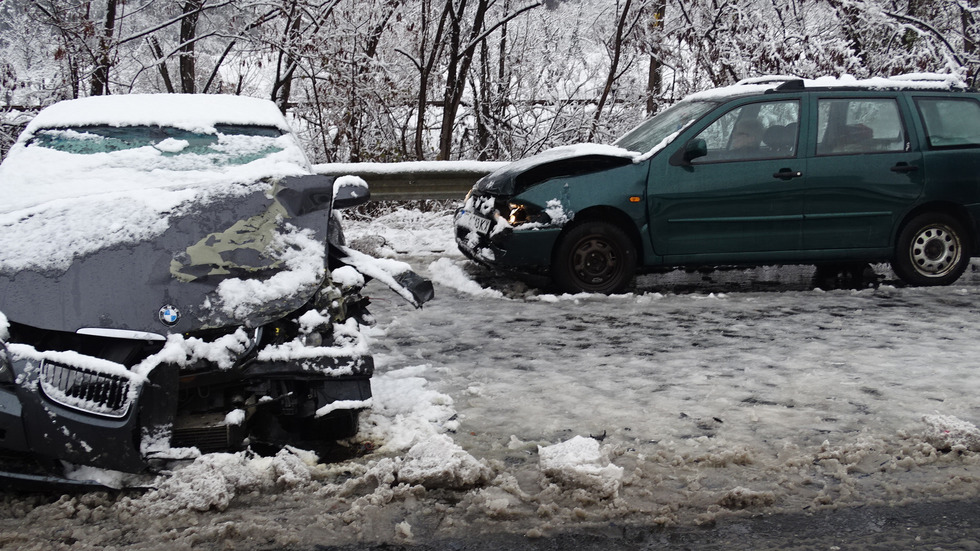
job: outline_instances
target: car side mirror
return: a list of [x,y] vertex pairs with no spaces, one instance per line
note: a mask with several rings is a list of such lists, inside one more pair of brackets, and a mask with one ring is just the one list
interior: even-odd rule
[[706,141],[701,138],[689,140],[685,146],[683,156],[683,160],[687,165],[694,159],[706,156],[708,154]]
[[344,209],[354,207],[366,203],[370,200],[370,191],[367,183],[361,178],[354,176],[343,176],[335,179],[333,190],[333,208],[338,209]]

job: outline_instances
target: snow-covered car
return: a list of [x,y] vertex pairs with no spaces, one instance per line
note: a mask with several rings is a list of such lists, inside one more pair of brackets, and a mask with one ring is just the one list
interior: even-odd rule
[[78,465],[131,473],[150,472],[171,460],[213,451],[291,445],[310,447],[356,434],[359,412],[370,406],[373,364],[361,326],[372,321],[361,288],[371,278],[381,281],[418,307],[433,296],[432,285],[401,262],[373,258],[345,246],[338,211],[369,200],[367,184],[355,175],[336,178],[316,175],[279,109],[270,101],[233,96],[152,94],[93,97],[58,103],[41,111],[26,128],[0,167],[0,420],[0,474],[8,480],[53,481]]
[[545,277],[562,291],[615,293],[627,289],[635,273],[680,267],[815,264],[819,273],[853,273],[869,263],[890,262],[896,274],[910,285],[947,285],[957,280],[980,249],[980,177],[975,167],[980,159],[980,93],[968,90],[955,75],[916,75],[873,79],[766,77],[694,94],[644,122],[611,145],[581,144],[558,148],[509,164],[477,182],[456,217],[456,241],[463,254],[480,263],[507,271]]

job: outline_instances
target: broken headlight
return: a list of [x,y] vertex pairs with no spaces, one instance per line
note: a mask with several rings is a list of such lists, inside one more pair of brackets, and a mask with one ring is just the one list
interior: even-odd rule
[[551,219],[549,215],[536,206],[517,203],[510,203],[508,206],[508,213],[507,221],[513,227],[519,226],[524,224],[535,223],[544,225],[549,223]]

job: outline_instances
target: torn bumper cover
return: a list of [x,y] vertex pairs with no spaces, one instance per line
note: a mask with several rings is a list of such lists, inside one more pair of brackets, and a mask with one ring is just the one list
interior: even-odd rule
[[[40,352],[21,344],[8,345],[8,378],[0,386],[0,446],[5,452],[7,463],[16,458],[25,460],[20,466],[20,474],[32,474],[22,467],[32,463],[39,474],[51,463],[61,461],[132,473],[142,472],[158,461],[188,456],[184,446],[202,452],[233,449],[243,443],[246,435],[244,419],[236,421],[223,414],[206,424],[190,421],[185,412],[177,412],[182,393],[216,390],[216,376],[240,392],[248,389],[256,394],[249,403],[239,404],[243,416],[250,419],[249,433],[271,443],[283,444],[298,439],[281,426],[287,418],[310,425],[304,428],[309,439],[315,439],[318,428],[326,435],[331,428],[331,413],[342,410],[361,409],[370,406],[373,362],[370,356],[359,358],[315,358],[301,366],[275,361],[256,361],[231,373],[180,374],[176,366],[159,366],[144,377],[121,366],[94,365],[99,359],[75,354]],[[343,373],[326,379],[322,374],[331,372]]]
[[490,268],[528,275],[542,275],[548,273],[548,265],[542,266],[541,251],[551,249],[561,233],[565,220],[560,218],[553,219],[543,212],[538,214],[534,223],[514,224],[504,218],[497,203],[507,203],[493,196],[471,191],[464,204],[454,215],[455,239],[458,248],[467,258]]

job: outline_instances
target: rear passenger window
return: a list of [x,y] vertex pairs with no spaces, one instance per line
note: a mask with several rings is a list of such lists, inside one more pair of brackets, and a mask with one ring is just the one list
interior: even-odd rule
[[818,101],[818,130],[817,155],[830,155],[905,151],[908,147],[905,129],[896,100],[887,98],[879,99],[822,99]]
[[932,148],[980,147],[980,104],[975,100],[968,98],[957,99],[937,98],[915,98],[926,131],[928,144]]

